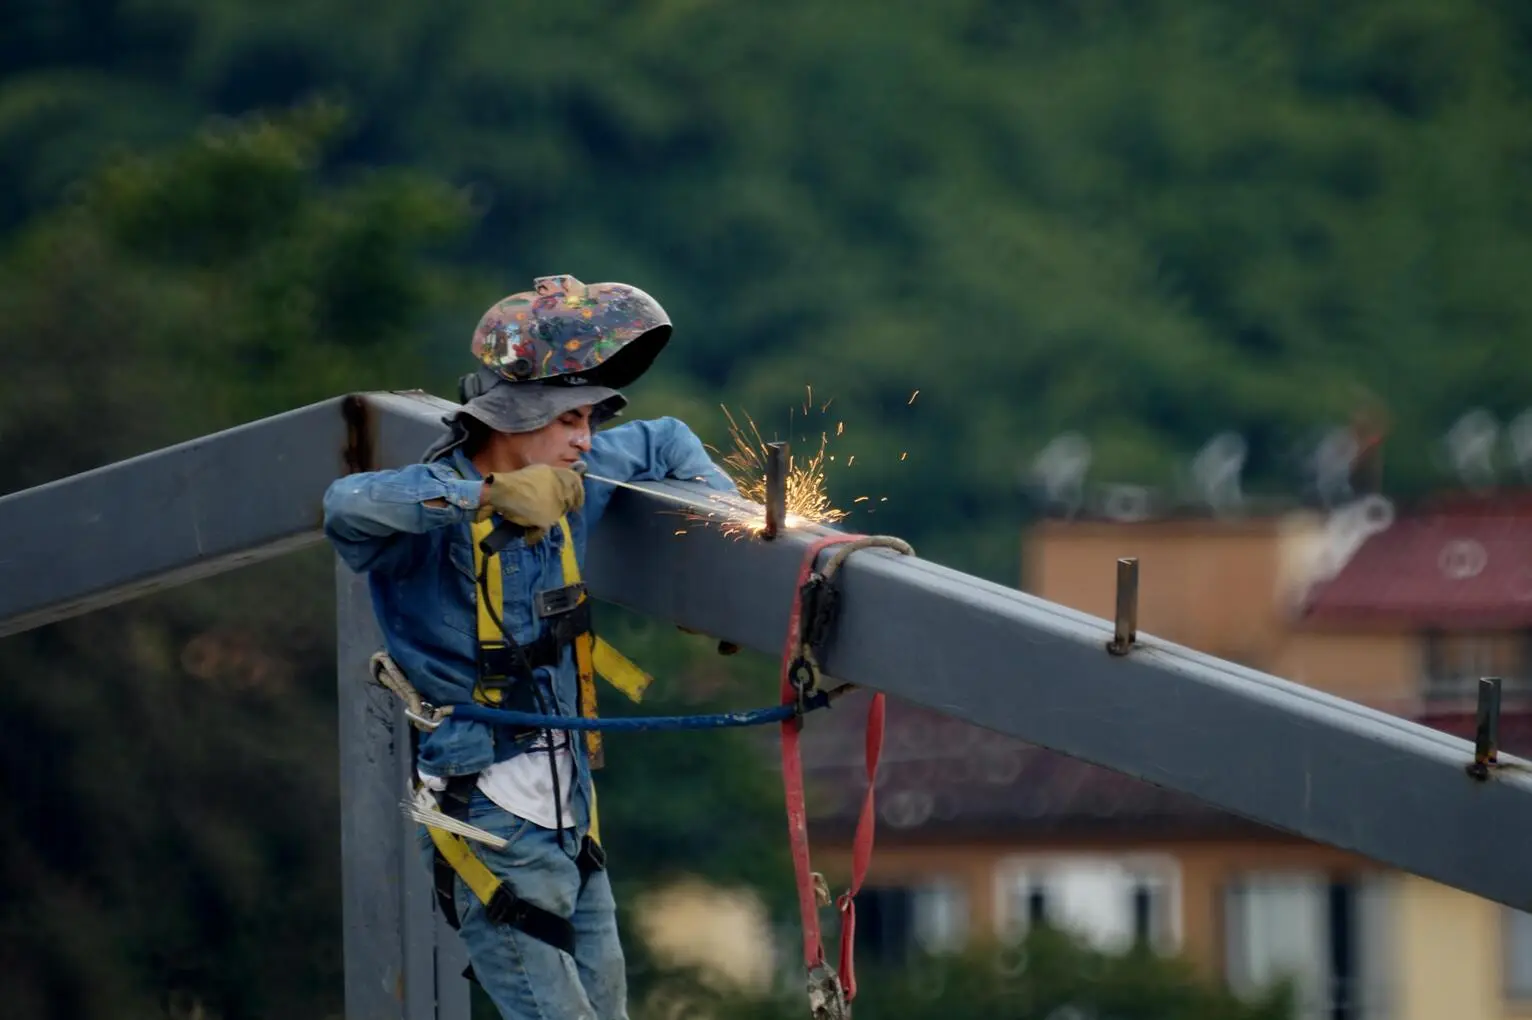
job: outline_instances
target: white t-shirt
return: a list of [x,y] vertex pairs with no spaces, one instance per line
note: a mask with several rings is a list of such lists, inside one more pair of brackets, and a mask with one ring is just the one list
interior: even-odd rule
[[556,816],[553,777],[550,766],[546,735],[540,735],[528,751],[507,760],[493,764],[479,774],[477,788],[501,809],[548,829],[555,829],[561,820],[564,828],[574,826],[571,807],[575,770],[569,732],[554,732],[556,750],[554,754],[558,775],[558,792],[562,810],[562,818]]

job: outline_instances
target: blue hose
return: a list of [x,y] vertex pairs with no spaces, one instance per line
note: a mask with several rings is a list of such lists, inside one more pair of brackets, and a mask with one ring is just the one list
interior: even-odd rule
[[[798,710],[795,705],[781,705],[743,711],[682,716],[589,718],[557,716],[492,708],[474,703],[452,705],[451,716],[495,724],[562,730],[597,730],[620,731],[710,729],[741,727],[782,722],[796,715]],[[820,690],[806,699],[805,712],[829,705],[828,694]]]

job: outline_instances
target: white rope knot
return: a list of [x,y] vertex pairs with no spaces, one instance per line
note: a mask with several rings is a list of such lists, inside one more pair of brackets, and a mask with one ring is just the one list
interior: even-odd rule
[[436,708],[425,701],[385,651],[378,651],[371,656],[369,663],[374,681],[392,692],[405,703],[405,716],[415,728],[424,732],[430,732],[437,728],[449,712]]
[[[828,585],[849,556],[856,551],[869,548],[890,548],[902,555],[914,555],[913,547],[904,540],[893,536],[876,535],[860,537],[837,545],[820,576]],[[811,679],[807,686],[811,690],[817,690],[822,671],[812,644],[801,641],[798,658],[808,667]],[[855,689],[855,684],[842,683],[826,691],[826,695],[831,703]]]

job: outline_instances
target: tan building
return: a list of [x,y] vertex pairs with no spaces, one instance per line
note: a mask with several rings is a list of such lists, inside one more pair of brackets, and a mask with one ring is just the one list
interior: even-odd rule
[[[1021,930],[1040,917],[1081,928],[1104,946],[1148,939],[1241,988],[1291,972],[1306,992],[1305,1019],[1330,1020],[1488,1020],[1532,1016],[1532,916],[1220,813],[1197,801],[892,700],[879,793],[879,826],[873,872],[858,911],[861,953],[895,958],[915,947],[955,947]],[[1140,559],[1140,630],[1467,736],[1471,732],[1474,683],[1483,674],[1505,679],[1502,745],[1514,754],[1532,752],[1532,713],[1524,712],[1532,662],[1532,497],[1442,503],[1396,519],[1380,500],[1328,518],[1305,514],[1254,520],[1176,519],[1131,523],[1046,521],[1026,537],[1023,588],[1103,618],[1112,615],[1117,557]],[[858,712],[841,710],[805,744],[809,785],[825,796],[814,812],[813,839],[826,864],[842,868],[863,780]]]

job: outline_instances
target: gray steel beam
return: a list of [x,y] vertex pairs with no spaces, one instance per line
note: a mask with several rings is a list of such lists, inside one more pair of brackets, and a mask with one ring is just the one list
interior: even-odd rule
[[449,404],[422,392],[401,392],[334,398],[0,498],[0,637],[283,554],[321,540],[322,495],[332,479],[345,472],[413,461],[440,430],[439,416]]
[[[841,570],[841,616],[821,661],[831,675],[1194,797],[1244,817],[1522,909],[1532,909],[1532,875],[1512,849],[1532,844],[1532,778],[1526,762],[1501,754],[1501,764],[1484,783],[1467,776],[1475,751],[1468,741],[1263,673],[1231,664],[1140,632],[1128,655],[1109,654],[1113,623],[927,562],[879,549],[856,552]],[[595,596],[772,655],[780,654],[796,569],[816,529],[787,531],[772,542],[734,539],[695,525],[677,536],[673,504],[622,491],[591,541],[589,574]],[[684,485],[650,486],[680,493]]]
[[319,499],[330,480],[345,469],[346,428],[341,400],[330,400],[0,498],[0,637],[291,551],[317,540]]
[[[870,549],[852,557],[842,572],[843,612],[823,661],[835,676],[1201,799],[1226,810],[1516,907],[1532,909],[1532,876],[1504,848],[1532,844],[1532,784],[1523,762],[1507,758],[1485,783],[1467,777],[1471,743],[1141,634],[1128,656],[1108,655],[1111,623],[913,558]],[[445,402],[421,395],[383,394],[319,405],[204,440],[219,456],[181,447],[46,487],[0,500],[0,533],[29,536],[25,549],[7,549],[0,577],[0,633],[127,595],[196,570],[211,572],[254,550],[314,539],[321,489],[340,469],[411,462],[437,432]],[[773,655],[780,649],[796,568],[815,529],[788,529],[772,542],[728,537],[702,525],[677,536],[674,496],[696,498],[699,515],[714,509],[691,485],[653,484],[671,500],[622,490],[591,540],[589,576],[596,597]],[[18,591],[38,575],[53,575],[46,589]]]
[[[1532,844],[1532,780],[1526,762],[1506,757],[1487,783],[1468,777],[1473,745],[1447,734],[1140,633],[1129,655],[1110,655],[1111,622],[914,558],[878,549],[855,553],[841,570],[841,615],[822,664],[835,677],[931,707],[943,713],[1206,801],[1227,811],[1522,909],[1532,909],[1532,875],[1509,848]],[[732,539],[694,526],[681,536],[659,502],[643,507],[643,497],[624,491],[593,538],[590,575],[596,596],[763,652],[779,655],[798,561],[817,529],[788,531],[772,542]]]

